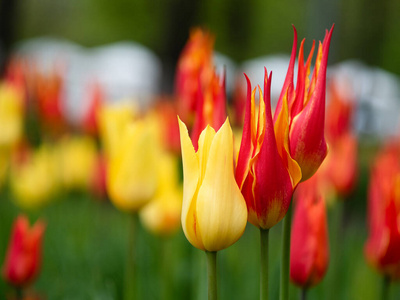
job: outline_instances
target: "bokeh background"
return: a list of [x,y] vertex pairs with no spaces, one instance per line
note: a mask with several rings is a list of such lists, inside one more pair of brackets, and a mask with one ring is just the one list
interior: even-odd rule
[[[340,1],[316,0],[251,1],[227,0],[216,1],[152,0],[68,0],[2,0],[0,4],[0,56],[3,71],[10,54],[34,56],[39,66],[45,68],[61,62],[68,69],[67,108],[71,121],[78,119],[82,109],[79,102],[85,92],[81,82],[95,78],[109,87],[106,94],[112,100],[131,96],[144,105],[156,95],[169,95],[173,94],[176,63],[193,26],[202,26],[215,34],[215,50],[221,55],[219,67],[226,65],[229,79],[230,94],[234,89],[236,76],[246,70],[250,73],[255,64],[261,77],[266,60],[275,66],[273,58],[289,56],[293,38],[292,23],[296,26],[300,37],[306,37],[306,52],[310,48],[312,40],[322,40],[325,30],[336,24],[332,40],[329,61],[330,71],[349,83],[352,94],[359,103],[353,125],[360,140],[358,160],[359,174],[356,187],[347,198],[341,209],[329,208],[329,223],[340,223],[340,230],[330,229],[331,248],[337,252],[321,285],[310,291],[309,299],[378,299],[381,283],[380,275],[366,263],[362,251],[367,238],[366,215],[367,190],[370,165],[383,140],[399,135],[400,95],[400,0],[344,0]],[[34,287],[48,299],[122,299],[123,285],[129,218],[106,201],[99,202],[86,192],[58,193],[54,202],[44,208],[27,212],[31,219],[44,218],[48,224],[45,236],[42,272]],[[169,288],[169,299],[206,299],[205,256],[188,243],[181,230],[169,238],[160,238],[141,229],[137,239],[138,265],[139,299],[166,299],[159,293],[166,281]],[[220,253],[220,299],[258,299],[258,231],[249,225],[244,235],[234,246]],[[14,203],[12,193],[7,187],[1,189],[0,210],[0,261],[4,258],[13,220],[20,210]],[[271,230],[271,299],[276,299],[278,294],[281,223]],[[400,299],[400,287],[394,284],[391,290],[391,299]],[[287,68],[287,58],[283,65],[277,64],[277,86],[281,85],[279,71]],[[0,280],[0,296],[9,292],[9,285]],[[291,298],[297,299],[298,290],[291,286]]]

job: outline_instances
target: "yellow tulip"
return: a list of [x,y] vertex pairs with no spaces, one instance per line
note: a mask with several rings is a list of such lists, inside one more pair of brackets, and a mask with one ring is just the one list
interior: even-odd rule
[[103,105],[100,109],[98,115],[101,138],[105,149],[106,156],[108,158],[114,155],[120,147],[119,143],[121,142],[121,135],[128,124],[134,120],[136,114],[135,110],[130,103],[126,102],[120,102],[122,103]]
[[136,121],[132,121],[123,128],[120,129],[119,135],[118,147],[112,150],[112,155],[108,157],[107,166],[107,189],[110,197],[115,206],[123,211],[134,212],[138,210],[150,200],[154,196],[157,186],[157,163],[159,146],[156,124],[150,117]]
[[57,157],[54,150],[48,145],[43,145],[29,156],[25,161],[13,164],[11,167],[10,180],[11,189],[15,197],[16,204],[20,207],[26,209],[41,207],[49,202],[57,189],[59,183],[57,163]]
[[62,139],[58,146],[59,160],[61,180],[64,187],[69,190],[87,190],[91,184],[94,173],[95,163],[96,165],[97,153],[96,146],[94,140],[87,136],[77,136],[73,137],[69,136]]
[[218,251],[228,247],[237,241],[243,233],[247,222],[247,210],[245,201],[236,183],[234,175],[233,140],[232,130],[228,118],[217,132],[211,127],[207,126],[200,135],[198,143],[198,151],[195,152],[185,124],[179,120],[184,176],[184,188],[181,222],[186,237],[192,245],[202,250],[210,251]]
[[178,164],[177,158],[166,153],[163,153],[160,157],[158,164],[158,179],[159,181],[157,191],[155,196],[140,212],[140,217],[141,221],[145,227],[155,234],[162,235],[168,235],[174,233],[179,228],[182,203],[182,188],[179,183]]
[[0,147],[10,147],[14,145],[20,138],[22,134],[23,130],[23,93],[15,87],[10,84],[1,84],[0,87]]

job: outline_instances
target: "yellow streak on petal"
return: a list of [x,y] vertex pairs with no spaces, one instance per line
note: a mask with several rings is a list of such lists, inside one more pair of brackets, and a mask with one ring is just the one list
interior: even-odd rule
[[183,198],[181,220],[184,233],[189,242],[194,246],[200,249],[204,250],[204,248],[200,238],[198,238],[198,232],[196,229],[198,226],[196,219],[196,202],[198,190],[200,173],[199,161],[191,141],[185,124],[178,118],[180,133],[181,147],[184,177]]
[[206,250],[211,251],[218,251],[228,247],[237,241],[243,233],[247,220],[247,208],[243,197],[237,185],[234,177],[233,160],[233,148],[232,131],[228,119],[216,134],[212,142],[209,154],[205,176],[199,190],[197,202],[197,215],[203,243]]
[[277,147],[279,154],[282,158],[288,170],[291,177],[293,187],[297,186],[300,181],[302,176],[300,167],[296,161],[290,156],[289,143],[289,116],[287,98],[287,92],[283,99],[283,103],[281,112],[279,114],[275,124],[274,125]]

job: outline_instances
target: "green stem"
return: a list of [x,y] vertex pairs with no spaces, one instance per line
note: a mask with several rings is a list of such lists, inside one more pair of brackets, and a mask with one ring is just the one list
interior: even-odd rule
[[301,293],[300,298],[302,300],[306,300],[307,296],[307,291],[308,291],[306,287],[303,287],[300,292]]
[[128,247],[125,278],[124,299],[127,300],[131,300],[135,299],[136,287],[135,268],[136,270],[135,253],[135,242],[137,222],[137,214],[133,214],[129,216],[128,242]]
[[16,296],[16,300],[23,300],[24,296],[23,289],[22,287],[17,287],[15,288]]
[[281,269],[280,280],[280,300],[288,300],[289,292],[289,278],[290,256],[290,252],[291,230],[292,208],[292,200],[284,220],[283,228],[282,247]]
[[390,283],[390,279],[389,276],[385,275],[383,278],[382,285],[381,299],[384,300],[388,300],[389,298]]
[[161,243],[162,243],[161,251],[160,256],[162,261],[161,264],[162,267],[161,272],[161,277],[162,283],[161,281],[162,290],[161,288],[162,294],[160,295],[160,299],[166,300],[171,298],[170,295],[170,286],[172,285],[171,278],[171,271],[170,264],[171,256],[172,252],[170,251],[170,247],[169,243],[170,241],[168,237],[162,237]]
[[208,282],[208,299],[211,300],[217,300],[217,275],[216,264],[217,252],[212,252],[206,251],[207,259]]
[[269,229],[264,229],[260,228],[260,248],[261,252],[260,261],[261,265],[260,270],[260,300],[267,300],[268,298],[268,268],[269,246]]

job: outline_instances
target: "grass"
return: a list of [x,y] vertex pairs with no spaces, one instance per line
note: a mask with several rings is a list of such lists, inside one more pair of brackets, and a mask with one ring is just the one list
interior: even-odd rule
[[[100,299],[122,299],[129,219],[127,215],[115,209],[110,203],[98,202],[86,195],[76,194],[61,197],[43,210],[29,213],[30,221],[35,221],[39,216],[47,222],[44,244],[43,264],[41,273],[33,288],[48,299]],[[137,239],[137,249],[138,299],[206,299],[206,260],[205,253],[191,246],[180,229],[174,236],[167,238],[155,237],[141,227]],[[331,240],[331,249],[340,248],[341,252],[340,259],[332,262],[326,277],[320,285],[310,290],[307,299],[359,299],[368,300],[378,299],[381,283],[381,277],[366,264],[363,254],[363,246],[366,239],[366,231],[362,213],[353,216],[345,214],[348,219],[338,245]],[[219,299],[259,299],[259,230],[249,224],[242,238],[234,245],[218,254]],[[279,224],[270,230],[270,299],[277,299],[279,290],[279,266],[282,224]],[[4,259],[6,249],[13,220],[19,211],[14,205],[9,194],[5,192],[1,195],[0,208],[0,258]],[[400,290],[398,286],[393,285],[391,289],[391,299],[400,299]],[[4,281],[0,281],[0,295],[6,295],[10,288]],[[299,289],[291,285],[290,290],[290,299],[298,299]],[[332,222],[331,211],[328,220]],[[337,281],[332,282],[336,275]]]

